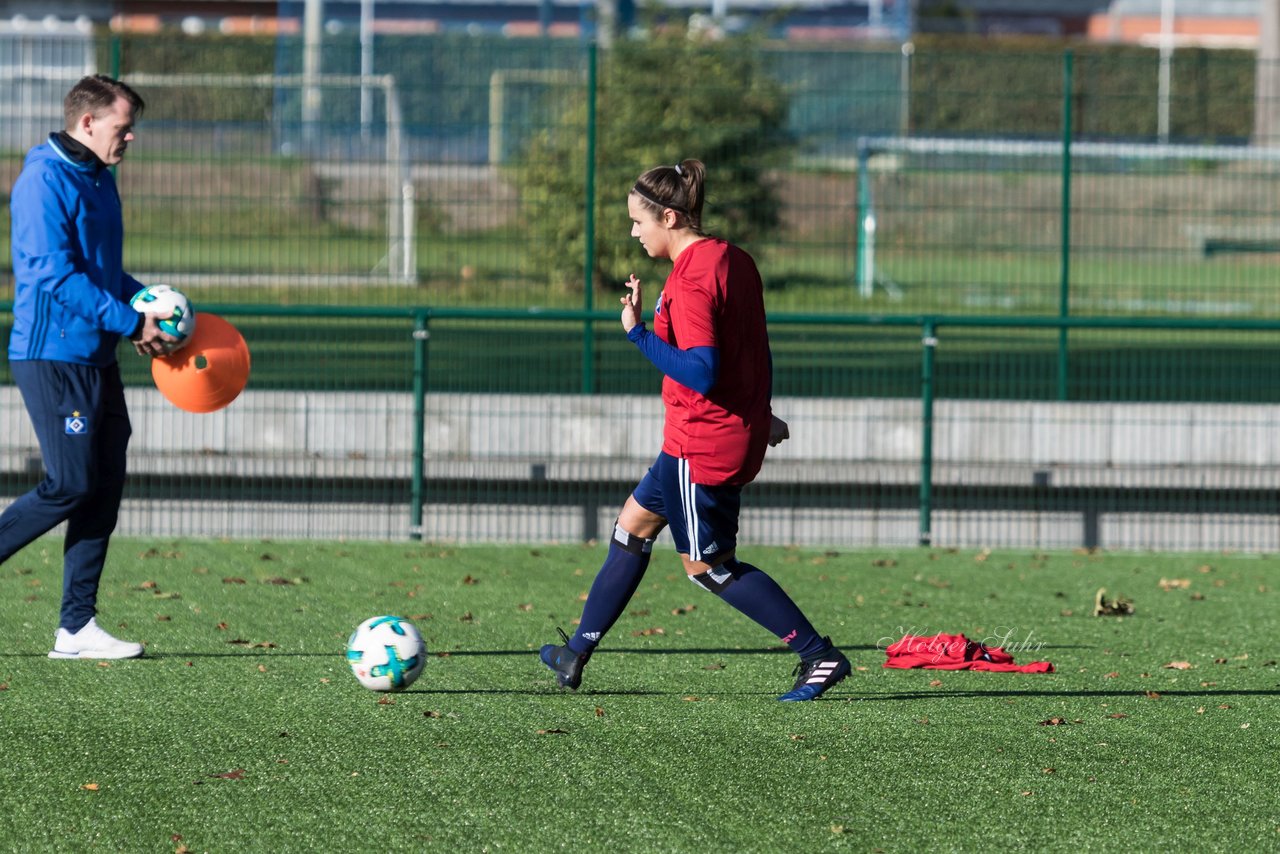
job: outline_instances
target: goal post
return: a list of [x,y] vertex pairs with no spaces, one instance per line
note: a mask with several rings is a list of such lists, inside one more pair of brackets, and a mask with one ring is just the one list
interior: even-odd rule
[[[392,283],[413,284],[417,281],[415,192],[407,156],[403,115],[395,75],[345,75],[327,74],[305,75],[251,74],[160,74],[140,72],[127,75],[126,82],[144,91],[164,88],[172,90],[256,90],[272,94],[271,114],[266,118],[277,154],[291,154],[295,150],[322,149],[328,132],[326,125],[300,119],[295,123],[302,128],[302,140],[297,144],[279,130],[288,123],[282,113],[292,109],[291,98],[281,98],[280,93],[297,93],[298,98],[335,89],[358,93],[381,92],[384,106],[384,127],[381,162],[367,165],[383,173],[383,200],[385,204],[386,250],[380,269],[368,271],[371,277],[382,275]],[[185,121],[196,123],[217,120],[195,116]]]
[[[938,250],[954,256],[977,252],[1065,253],[1187,255],[1203,259],[1220,252],[1280,252],[1280,234],[1267,188],[1280,184],[1280,147],[1237,145],[1035,140],[882,136],[857,139],[854,284],[860,297],[870,298],[878,287],[896,293],[901,286],[885,267],[886,246],[914,254]],[[1069,216],[1075,223],[1065,234],[1049,227]]]

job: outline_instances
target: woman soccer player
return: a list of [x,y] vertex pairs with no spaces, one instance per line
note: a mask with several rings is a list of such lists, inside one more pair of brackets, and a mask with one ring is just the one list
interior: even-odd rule
[[819,633],[781,587],[763,571],[735,557],[741,491],[759,472],[767,448],[789,438],[788,425],[771,414],[772,371],[761,278],[748,253],[702,231],[705,167],[699,160],[686,160],[675,166],[656,167],[641,175],[627,196],[632,232],[651,257],[671,259],[674,267],[655,303],[653,331],[642,322],[642,284],[633,274],[627,282],[630,292],[622,298],[621,323],[628,337],[663,374],[664,436],[660,455],[626,502],[616,522],[607,557],[593,583],[576,633],[571,639],[561,630],[562,644],[543,645],[539,657],[555,673],[560,686],[575,689],[595,648],[623,611],[647,568],[654,539],[667,525],[691,581],[722,599],[788,644],[801,658],[794,687],[778,699],[785,701],[813,700],[844,678],[851,670],[847,658]]

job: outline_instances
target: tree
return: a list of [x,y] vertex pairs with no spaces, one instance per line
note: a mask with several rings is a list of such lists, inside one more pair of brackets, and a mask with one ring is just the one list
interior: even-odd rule
[[[789,157],[791,144],[786,131],[787,99],[780,85],[765,73],[754,36],[712,41],[681,28],[658,31],[645,40],[622,40],[601,57],[597,99],[596,246],[592,282],[622,282],[630,272],[645,269],[644,254],[631,239],[625,199],[634,179],[647,168],[695,156],[708,165],[708,195],[702,223],[712,233],[747,244],[778,225],[780,200],[767,175]],[[584,280],[587,100],[582,97],[566,105],[551,128],[533,138],[517,172],[525,222],[534,238],[529,272],[548,275],[560,287],[580,288]]]

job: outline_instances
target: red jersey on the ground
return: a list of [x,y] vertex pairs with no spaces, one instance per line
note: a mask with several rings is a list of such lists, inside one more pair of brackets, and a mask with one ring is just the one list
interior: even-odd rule
[[887,659],[882,666],[891,669],[908,669],[915,668],[949,670],[970,670],[1033,673],[1054,673],[1054,665],[1046,661],[1034,661],[1024,665],[1015,664],[1013,656],[1003,649],[968,640],[964,635],[939,633],[933,636],[906,635],[886,649]]
[[718,349],[719,369],[715,385],[705,397],[667,376],[663,382],[663,400],[665,405],[664,452],[689,460],[693,482],[704,485],[747,484],[757,475],[766,450],[771,422],[771,367],[761,277],[750,254],[722,240],[709,238],[695,242],[680,253],[655,305],[654,334],[680,350],[710,346]]

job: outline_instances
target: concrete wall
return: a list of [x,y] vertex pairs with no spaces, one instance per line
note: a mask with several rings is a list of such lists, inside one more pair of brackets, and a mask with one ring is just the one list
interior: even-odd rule
[[[336,537],[398,539],[410,536],[407,505],[216,502],[200,500],[201,477],[408,478],[412,472],[413,402],[409,395],[374,393],[247,392],[226,410],[208,415],[181,413],[151,389],[128,390],[134,429],[130,466],[134,474],[191,475],[192,500],[165,504],[130,499],[122,514],[121,531],[169,536]],[[1280,487],[1280,441],[1271,427],[1280,417],[1280,406],[938,401],[935,410],[933,484],[937,486],[1025,485],[1269,489]],[[430,395],[427,401],[424,463],[427,477],[633,482],[642,475],[660,446],[662,407],[654,396]],[[792,439],[771,452],[758,482],[809,485],[826,483],[919,484],[922,406],[911,399],[780,399],[774,409],[791,424]],[[812,507],[752,508],[748,495],[742,534],[744,542],[817,545],[914,545],[918,536],[918,511]],[[617,507],[600,507],[595,519],[584,519],[591,509],[473,504],[426,507],[425,539],[510,542],[580,540],[585,530],[609,530]],[[1114,547],[1280,549],[1280,525],[1269,515],[1116,514],[1096,520],[1103,546]],[[1075,546],[1081,544],[1081,515],[1069,512],[938,511],[932,520],[935,545]],[[33,484],[40,466],[36,442],[16,388],[0,388],[0,469]]]

